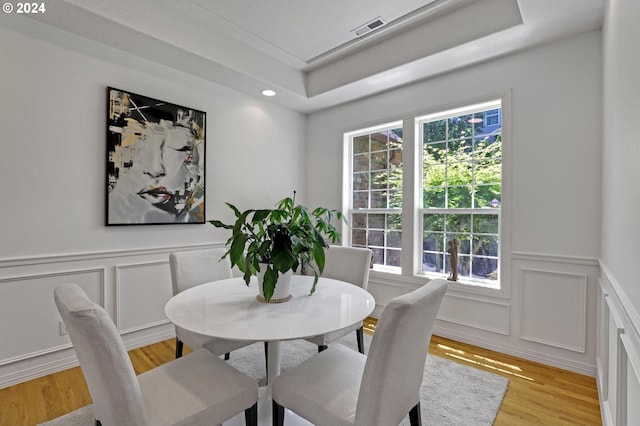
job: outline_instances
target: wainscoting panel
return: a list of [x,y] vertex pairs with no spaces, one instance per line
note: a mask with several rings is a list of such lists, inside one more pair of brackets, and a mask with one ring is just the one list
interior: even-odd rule
[[521,300],[522,311],[521,320],[520,338],[522,339],[583,353],[585,352],[587,288],[587,276],[582,274],[573,274],[549,270],[523,269],[521,271],[521,280],[522,285]]
[[607,392],[607,399],[609,407],[612,408],[607,414],[612,420],[614,424],[624,424],[622,423],[616,423],[619,416],[619,403],[618,399],[621,391],[621,384],[622,370],[626,362],[626,358],[620,337],[624,331],[620,317],[615,312],[615,307],[613,311],[609,305],[608,332],[608,343],[609,357],[607,381],[608,385]]
[[[500,291],[458,284],[450,287],[441,307],[434,330],[437,335],[564,369],[591,376],[597,376],[596,355],[598,278],[600,274],[599,261],[594,258],[562,256],[544,253],[513,252],[504,267],[508,269]],[[429,278],[425,276],[400,276],[371,271],[368,290],[374,295],[377,306],[373,316],[378,316],[391,298],[409,292],[423,284]]]
[[[71,281],[79,283],[93,299],[102,304],[117,324],[128,349],[173,337],[173,328],[164,317],[164,305],[171,295],[168,255],[171,251],[218,247],[212,244],[122,251],[98,252],[0,260],[0,340],[11,343],[0,347],[0,388],[67,368],[77,363],[67,335],[60,334],[59,317],[52,299],[53,287],[59,283]],[[591,259],[576,259],[545,255],[517,254],[511,264],[513,281],[503,284],[510,287],[508,292],[494,296],[486,292],[457,290],[447,293],[436,329],[439,335],[585,374],[596,375],[596,327],[598,262]],[[378,304],[373,315],[378,315],[390,299],[413,290],[423,284],[427,278],[383,275],[371,271],[369,287]],[[549,305],[555,311],[561,310],[554,300],[558,293],[551,283],[559,282],[559,288],[586,304],[589,315],[585,323],[579,304],[571,305],[566,318],[550,313],[560,322],[565,321],[569,326],[559,334],[545,329],[539,329],[533,324]],[[634,391],[635,382],[628,380],[627,393]],[[613,382],[607,389],[615,389],[619,382],[616,377]],[[569,331],[578,333],[580,337],[565,336]],[[531,340],[521,340],[519,331]],[[576,351],[583,346],[584,353]]]
[[638,364],[640,361],[640,356],[633,346],[633,342],[625,335],[622,336],[624,348],[627,350],[629,362],[627,366],[626,387],[626,416],[627,420],[633,419],[634,422],[640,419],[640,406],[638,403],[638,396],[640,396],[640,365]]
[[640,325],[638,313],[630,302],[622,289],[606,266],[601,263],[601,271],[599,291],[599,298],[604,301],[598,320],[598,328],[603,335],[598,338],[598,373],[597,377],[603,425],[608,426],[636,426],[640,417],[640,366]]
[[620,394],[625,396],[620,401],[618,411],[620,418],[625,420],[621,424],[636,424],[639,418],[640,412],[637,406],[638,404],[638,399],[632,399],[634,395],[639,395],[640,383],[639,367],[638,363],[640,359],[633,342],[626,334],[622,334],[620,338],[624,352],[625,350],[624,365],[620,370],[619,384]]
[[502,301],[487,301],[451,294],[446,295],[438,315],[438,319],[452,323],[475,328],[503,335],[509,335],[510,315],[510,307],[509,303]]
[[609,371],[608,367],[609,347],[608,337],[609,333],[609,313],[607,301],[608,293],[602,291],[603,289],[600,278],[599,281],[599,290],[597,297],[597,344],[596,351],[597,377],[598,389],[600,396],[603,400],[607,400],[608,388],[608,377]]
[[377,282],[370,279],[368,286],[368,291],[373,295],[377,305],[384,306],[392,299],[395,297],[405,294],[407,291],[403,286],[399,285],[395,285],[391,283],[387,282],[383,283]]
[[372,315],[378,318],[384,307],[391,299],[409,292],[412,288],[417,288],[419,281],[415,281],[408,285],[406,280],[401,280],[401,276],[396,280],[385,279],[372,271],[370,274],[367,290],[371,293],[375,300],[376,306]]
[[0,388],[56,372],[77,365],[77,359],[68,335],[60,325],[61,321],[53,299],[53,289],[61,283],[75,282],[85,290],[90,298],[103,306],[113,319],[121,333],[128,350],[174,337],[174,328],[164,316],[164,306],[172,294],[168,261],[169,253],[173,251],[207,248],[221,246],[207,244],[121,251],[61,254],[12,259],[0,259],[0,341],[5,342],[0,348]]
[[164,306],[172,296],[169,262],[167,261],[146,262],[116,266],[116,324],[120,332],[124,334],[158,325],[169,323],[164,313]]
[[4,344],[0,346],[0,365],[3,365],[45,354],[70,345],[69,337],[61,329],[61,319],[55,306],[53,295],[55,287],[63,283],[72,282],[78,283],[87,293],[92,300],[104,305],[105,296],[104,291],[104,267],[83,269],[63,270],[49,273],[27,274],[0,279],[0,335]]

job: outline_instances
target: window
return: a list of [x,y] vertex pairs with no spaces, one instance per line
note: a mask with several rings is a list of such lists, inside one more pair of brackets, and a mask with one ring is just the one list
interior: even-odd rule
[[349,135],[348,139],[351,150],[351,169],[350,173],[351,189],[351,196],[349,212],[350,236],[351,245],[372,248],[374,263],[398,272],[401,265],[402,235],[401,227],[403,162],[402,155],[402,135],[403,129],[395,123],[372,130],[366,130]]
[[500,116],[500,109],[491,104],[442,114],[418,118],[422,144],[422,204],[421,208],[423,244],[421,272],[431,272],[450,275],[450,242],[455,240],[458,254],[458,279],[482,285],[495,286],[491,281],[497,281],[499,272],[499,238],[500,210],[502,195],[502,141],[501,126],[485,124]]
[[[371,248],[374,253],[374,271],[449,277],[451,273],[450,245],[456,241],[458,283],[500,289],[500,262],[502,218],[502,100],[497,100],[418,117],[408,118],[400,122],[345,134],[349,167],[344,176],[348,179],[349,197],[345,210],[349,217],[348,233],[351,245]],[[403,239],[403,214],[408,214],[405,226],[411,226]],[[403,148],[409,149],[416,153],[403,160]],[[406,139],[408,145],[403,146],[403,132],[413,132]],[[401,256],[408,264],[411,258],[413,265],[402,265]],[[410,252],[411,256],[402,256],[403,250]]]

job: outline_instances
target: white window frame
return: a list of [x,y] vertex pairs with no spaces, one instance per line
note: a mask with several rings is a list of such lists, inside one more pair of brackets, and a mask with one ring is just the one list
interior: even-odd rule
[[[420,212],[422,183],[422,143],[417,143],[419,130],[416,118],[448,112],[457,109],[465,112],[469,106],[497,100],[501,100],[502,152],[502,195],[499,225],[499,263],[500,289],[480,286],[462,281],[449,283],[449,293],[470,294],[507,299],[511,296],[511,276],[512,192],[511,173],[512,161],[511,90],[506,91],[438,106],[420,111],[414,111],[403,116],[395,116],[402,119],[378,120],[384,124],[355,126],[343,133],[343,202],[343,212],[351,211],[351,195],[352,155],[349,137],[356,133],[364,133],[401,125],[403,129],[403,155],[402,264],[400,276],[395,272],[381,270],[377,268],[371,271],[370,276],[375,279],[419,284],[425,277],[434,278],[441,275],[420,272],[422,261],[422,216]],[[344,243],[350,246],[350,226],[343,223],[342,234]]]
[[[346,167],[344,169],[343,182],[345,182],[345,189],[343,192],[343,211],[348,219],[348,223],[343,222],[342,229],[342,238],[345,243],[350,246],[352,245],[351,236],[351,221],[353,213],[370,214],[398,214],[402,215],[404,209],[384,208],[370,208],[354,210],[353,203],[353,160],[354,156],[352,140],[356,137],[403,127],[403,121],[394,121],[350,132],[344,133],[344,155]],[[402,268],[382,265],[375,265],[375,270],[398,275],[402,274]],[[405,143],[403,134],[403,143],[402,150],[404,159]],[[404,252],[404,243],[401,251]],[[403,182],[404,180],[404,170],[403,172]],[[403,188],[403,198],[404,196],[404,186]]]
[[[501,99],[492,100],[492,101],[469,105],[438,112],[438,113],[425,115],[415,118],[416,128],[418,133],[417,140],[423,142],[423,123],[451,118],[456,116],[476,113],[485,111],[488,109],[495,109],[502,108]],[[500,213],[501,209],[488,209],[484,212],[479,208],[453,209],[445,207],[441,208],[428,207],[422,206],[422,201],[420,199],[418,209],[418,227],[420,236],[424,235],[423,222],[424,214],[477,214],[484,213],[498,216],[498,238],[501,239],[501,220]],[[458,277],[458,283],[463,284],[489,288],[499,290],[501,285],[501,257],[499,252],[497,258],[498,276],[497,280],[476,279],[469,277]],[[419,169],[418,180],[418,193],[423,194],[424,189],[422,185],[423,181],[424,166],[422,158],[422,143],[420,143]],[[417,273],[421,275],[434,275],[440,277],[444,276],[439,273],[431,273],[421,271],[422,267],[422,258],[421,258]]]

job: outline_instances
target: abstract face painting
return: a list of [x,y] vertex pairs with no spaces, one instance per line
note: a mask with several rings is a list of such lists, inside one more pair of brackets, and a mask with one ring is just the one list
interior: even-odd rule
[[205,137],[206,113],[113,88],[108,88],[107,153],[107,225],[204,223],[205,211]]

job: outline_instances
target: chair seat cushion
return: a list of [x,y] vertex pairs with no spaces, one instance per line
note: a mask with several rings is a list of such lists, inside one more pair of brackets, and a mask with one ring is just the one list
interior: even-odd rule
[[229,340],[216,338],[192,332],[186,330],[176,326],[176,337],[186,345],[193,351],[204,348],[216,355],[220,355],[225,354],[249,345],[255,342]]
[[319,346],[324,345],[328,346],[330,344],[336,341],[342,337],[352,332],[354,332],[358,329],[363,326],[362,321],[353,325],[331,332],[324,334],[306,338],[304,339]]
[[[201,349],[137,376],[142,391],[148,424],[156,426],[167,425],[204,425],[219,424],[250,407],[257,401],[258,389],[256,381],[244,375],[205,349]],[[216,382],[224,386],[213,386]]]
[[366,356],[342,345],[335,345],[297,366],[290,369],[274,380],[273,385],[273,398],[277,403],[290,409],[316,425],[326,425],[337,426],[354,424],[355,413],[361,380],[366,360]]

